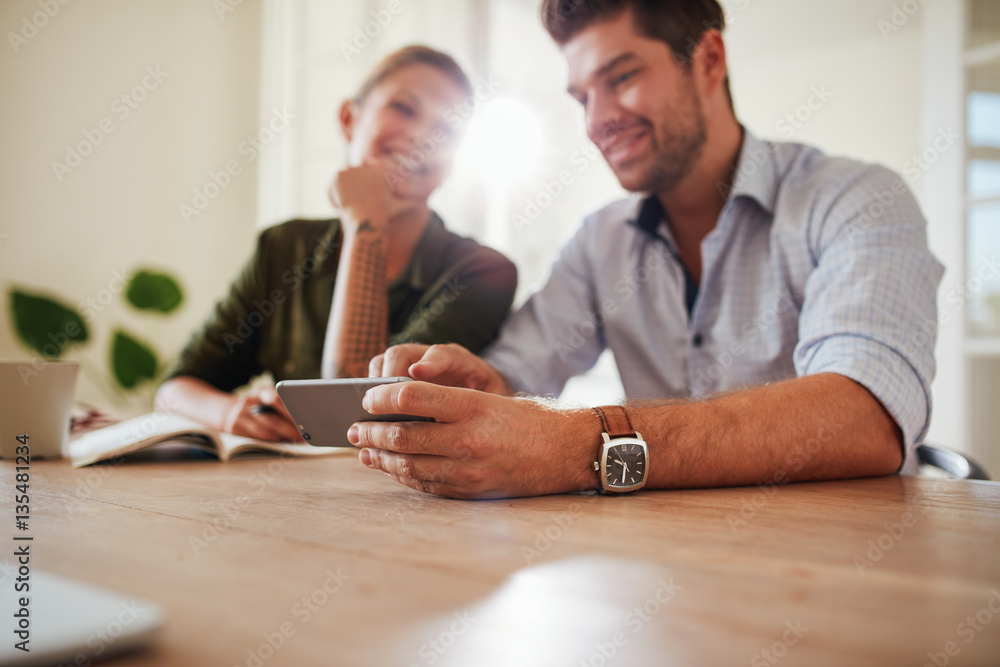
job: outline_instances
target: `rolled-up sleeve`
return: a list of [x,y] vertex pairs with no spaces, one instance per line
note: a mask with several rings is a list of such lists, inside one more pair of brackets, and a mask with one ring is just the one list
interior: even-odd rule
[[912,194],[896,174],[878,167],[870,167],[835,198],[811,242],[816,265],[805,284],[799,327],[799,340],[793,355],[798,376],[837,372],[867,388],[893,417],[904,436],[904,468],[909,468],[915,445],[920,443],[927,431],[931,415],[931,384],[935,371],[934,349],[938,319],[936,297],[944,269],[928,250],[925,221]]

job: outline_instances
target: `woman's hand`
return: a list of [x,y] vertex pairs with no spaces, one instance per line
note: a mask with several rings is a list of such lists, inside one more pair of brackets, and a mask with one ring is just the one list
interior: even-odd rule
[[239,397],[233,396],[234,401],[225,418],[223,430],[233,434],[267,441],[284,442],[303,442],[298,430],[273,387],[265,387],[252,389],[248,394]]
[[387,170],[393,169],[392,163],[366,163],[356,167],[349,167],[337,173],[329,190],[329,195],[332,205],[342,212],[345,233],[356,233],[360,226],[367,224],[379,231],[385,230],[391,218],[413,207],[413,203],[398,198],[393,195],[386,177]]

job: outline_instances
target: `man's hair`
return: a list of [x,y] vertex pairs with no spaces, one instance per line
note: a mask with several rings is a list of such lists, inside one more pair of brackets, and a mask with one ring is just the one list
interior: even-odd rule
[[357,103],[362,103],[371,91],[388,77],[409,66],[417,64],[424,64],[435,68],[447,75],[458,85],[467,97],[471,97],[473,93],[471,82],[460,66],[451,56],[428,47],[416,45],[402,48],[388,55],[379,62],[367,76],[354,99]]
[[[676,61],[684,67],[691,67],[692,54],[706,30],[714,29],[722,32],[725,27],[725,12],[716,0],[544,0],[541,9],[543,25],[552,38],[560,45],[564,45],[584,29],[593,23],[616,18],[626,11],[631,9],[636,31],[650,38],[664,42],[669,46]],[[733,103],[727,75],[725,88],[731,107]]]

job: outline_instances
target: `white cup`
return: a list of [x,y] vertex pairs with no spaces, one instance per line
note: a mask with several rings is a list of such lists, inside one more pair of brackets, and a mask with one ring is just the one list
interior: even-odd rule
[[0,361],[0,458],[12,458],[27,451],[19,448],[26,444],[32,458],[55,458],[63,455],[69,438],[71,408],[79,366],[77,362],[65,361],[25,360],[21,361]]

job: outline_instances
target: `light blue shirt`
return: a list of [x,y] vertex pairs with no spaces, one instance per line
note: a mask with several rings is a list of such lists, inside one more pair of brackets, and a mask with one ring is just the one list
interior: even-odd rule
[[646,196],[637,195],[611,204],[588,217],[561,251],[546,285],[505,323],[498,341],[483,354],[517,390],[538,395],[559,395],[568,379],[589,370],[606,348],[612,349],[626,394],[630,399],[703,398],[719,392],[820,373],[837,373],[857,381],[881,401],[903,431],[908,460],[928,429],[931,412],[930,386],[935,372],[936,294],[944,269],[928,250],[925,221],[910,190],[898,175],[882,167],[826,156],[820,150],[797,144],[762,142],[746,131],[732,190],[713,231],[701,242],[703,269],[690,318],[685,303],[685,272],[677,257],[670,226],[660,214],[650,224]]

